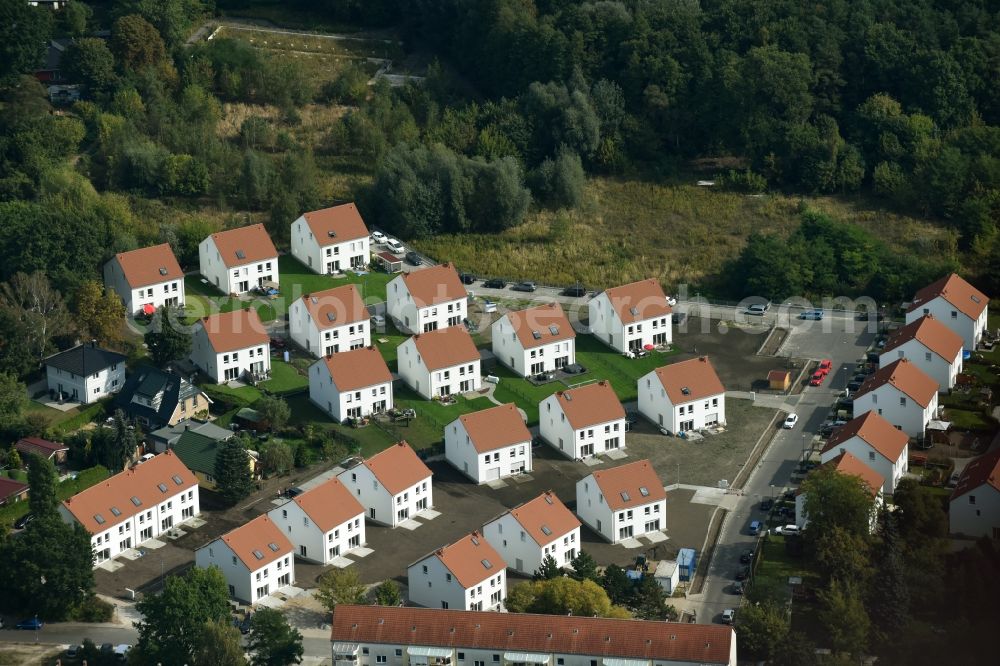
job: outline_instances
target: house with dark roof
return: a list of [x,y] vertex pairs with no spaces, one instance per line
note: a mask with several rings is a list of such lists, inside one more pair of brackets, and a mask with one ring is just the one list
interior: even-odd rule
[[1000,449],[996,449],[977,458],[966,465],[950,498],[949,505],[950,533],[971,538],[986,537],[995,540],[1000,539]]
[[207,281],[225,294],[242,295],[268,283],[279,285],[278,253],[263,224],[256,224],[245,227],[230,229],[212,234],[199,244],[199,259],[200,273]]
[[[822,466],[811,471],[810,474],[814,474],[820,469],[831,469],[839,474],[856,478],[861,487],[872,500],[871,511],[869,518],[869,530],[873,532],[877,524],[878,510],[883,502],[883,489],[885,482],[884,476],[847,450],[828,460]],[[805,528],[808,523],[808,514],[806,510],[806,504],[807,494],[798,488],[795,495],[795,524],[800,528]]]
[[324,565],[333,564],[345,564],[344,556],[366,545],[365,509],[348,488],[337,478],[331,478],[269,511],[270,518],[286,535],[292,543],[297,557]]
[[210,398],[194,384],[178,373],[144,365],[136,369],[127,379],[124,386],[115,399],[115,407],[122,410],[129,418],[136,420],[148,430],[158,429],[178,424],[182,421],[206,414],[212,402]]
[[426,399],[443,398],[452,394],[476,391],[481,388],[481,356],[468,331],[459,325],[411,336],[397,347],[397,361],[399,374],[406,384]]
[[484,613],[442,609],[338,604],[333,613],[331,634],[333,666],[374,666],[405,654],[412,663],[459,664],[535,664],[542,666],[737,666],[737,641],[733,627],[715,624],[674,623],[629,619],[614,619],[568,615],[542,615],[507,613]]
[[373,522],[395,528],[422,511],[433,508],[432,473],[406,441],[401,441],[366,459],[362,463],[342,472],[338,477],[351,491],[364,508],[368,519]]
[[354,202],[305,213],[291,224],[291,254],[313,272],[321,274],[336,274],[349,269],[361,269],[369,263],[370,251],[369,232]]
[[481,484],[532,471],[532,437],[516,405],[509,403],[462,415],[445,427],[445,455],[448,462],[476,483]]
[[29,436],[22,438],[16,442],[15,448],[22,457],[26,464],[28,455],[36,455],[51,461],[55,464],[60,464],[65,463],[69,448],[65,444],[51,441],[39,437]]
[[539,406],[539,424],[541,437],[564,456],[577,460],[625,448],[626,413],[611,385],[605,380],[573,388],[559,391],[543,399]]
[[372,345],[368,311],[356,285],[349,284],[317,292],[305,294],[290,305],[288,313],[290,335],[296,343],[315,357],[320,357]]
[[[199,486],[207,490],[214,490],[216,486],[215,473],[216,459],[222,444],[230,438],[220,439],[189,429],[180,434],[172,445],[170,449],[198,479]],[[252,478],[258,479],[262,476],[257,451],[249,451],[248,460],[249,471]]]
[[452,608],[470,611],[491,611],[500,609],[507,594],[506,579],[506,562],[481,533],[473,532],[453,543],[438,549],[410,565],[407,571],[409,600],[413,603],[430,608]]
[[185,432],[195,432],[218,441],[223,441],[233,436],[233,431],[228,428],[222,428],[207,420],[192,418],[179,421],[173,425],[164,426],[148,433],[147,441],[151,443],[156,454],[172,448]]
[[929,422],[937,417],[939,383],[908,358],[902,358],[882,367],[866,379],[855,394],[853,406],[855,414],[863,414],[868,411],[873,411],[910,437],[922,438]]
[[514,570],[529,577],[539,568],[546,557],[551,556],[559,566],[569,568],[580,549],[580,521],[559,499],[552,491],[546,492],[506,512],[484,525],[483,534]]
[[672,309],[658,280],[651,278],[640,281],[607,289],[596,296],[588,303],[590,332],[598,339],[621,352],[634,352],[650,346],[668,345],[672,343]]
[[57,353],[45,359],[47,386],[51,395],[60,400],[65,400],[89,404],[121,390],[125,381],[125,355],[97,347],[95,343],[78,345],[65,351]]
[[588,525],[610,543],[617,543],[635,541],[635,537],[644,536],[654,543],[665,539],[661,529],[665,529],[666,509],[666,495],[663,485],[649,461],[644,459],[616,467],[593,472],[576,483],[576,512],[582,522]]
[[576,333],[559,304],[550,303],[518,311],[510,311],[493,323],[491,329],[492,351],[501,363],[523,377],[556,370],[576,362],[575,347]]
[[849,453],[877,473],[883,479],[882,492],[892,495],[897,484],[908,469],[908,436],[876,412],[867,411],[833,431],[821,452],[821,462],[825,464],[844,454]]
[[28,484],[5,476],[0,476],[0,506],[4,506],[26,500],[28,496],[29,488]]
[[222,383],[246,377],[256,381],[266,378],[271,371],[270,338],[255,308],[248,308],[207,316],[195,323],[190,358],[194,364],[215,382]]
[[638,408],[640,413],[660,428],[671,433],[681,433],[692,430],[697,430],[726,423],[725,404],[725,389],[708,357],[703,356],[657,368],[638,379]]
[[461,326],[467,315],[468,294],[453,265],[446,263],[439,265],[403,273],[389,282],[387,286],[387,313],[394,321],[400,330],[407,333],[425,333],[453,326]]
[[266,513],[234,529],[195,551],[195,565],[204,568],[214,566],[220,569],[228,584],[230,597],[253,605],[296,582],[293,547],[290,541]]
[[924,315],[931,315],[961,337],[965,350],[974,351],[986,330],[989,298],[962,278],[954,273],[944,277],[921,289],[916,293],[906,312],[906,323],[910,324]]
[[164,244],[119,253],[104,265],[104,285],[119,295],[129,313],[150,315],[163,306],[183,307],[185,303],[184,275],[169,244]]
[[879,357],[880,366],[884,367],[899,359],[907,358],[937,382],[939,392],[946,392],[953,388],[963,365],[963,344],[961,336],[939,321],[929,313],[896,330],[890,335]]
[[315,362],[309,369],[309,396],[311,401],[338,422],[351,418],[361,418],[393,409],[393,399],[392,376],[380,352],[372,347],[364,347],[325,357]]

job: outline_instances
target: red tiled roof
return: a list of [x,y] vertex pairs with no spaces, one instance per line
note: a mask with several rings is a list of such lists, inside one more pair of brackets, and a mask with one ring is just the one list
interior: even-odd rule
[[239,350],[258,345],[269,344],[270,338],[256,310],[252,308],[242,310],[236,310],[226,313],[221,313],[205,317],[199,322],[205,331],[212,349],[217,353],[222,353]]
[[859,478],[872,496],[877,496],[885,481],[884,477],[849,452],[845,452],[830,460],[824,467],[829,466],[842,474],[855,476]]
[[825,453],[836,448],[856,435],[892,463],[896,462],[902,454],[908,442],[907,434],[896,428],[886,419],[873,411],[868,411],[839,427],[832,433],[821,453]]
[[509,512],[539,546],[544,546],[562,537],[582,525],[577,518],[559,499],[552,491],[547,491],[541,495],[513,509]]
[[673,405],[685,403],[725,393],[725,389],[708,357],[703,356],[656,368],[655,372]]
[[[84,490],[62,503],[90,534],[100,533],[128,519],[137,513],[151,509],[164,500],[197,485],[197,479],[170,449],[139,465],[117,474],[104,481]],[[139,499],[139,505],[135,504],[132,498]],[[161,485],[167,489],[162,491]]]
[[469,363],[480,360],[480,355],[468,331],[462,326],[451,326],[449,327],[415,335],[411,339],[426,368],[430,371],[446,368],[465,363]]
[[339,392],[356,390],[384,383],[392,383],[392,376],[381,354],[374,347],[368,347],[342,352],[326,357],[316,362],[325,364],[332,379]]
[[919,290],[914,296],[908,311],[912,312],[924,306],[928,301],[941,297],[975,321],[988,306],[989,298],[966,281],[956,274],[952,273]]
[[438,265],[402,274],[397,279],[403,282],[417,307],[424,307],[456,300],[467,298],[468,294],[453,265],[448,263]]
[[604,292],[607,296],[611,305],[615,310],[623,324],[628,324],[653,318],[670,315],[672,311],[666,300],[666,296],[658,280],[651,278],[644,280],[608,289]]
[[405,440],[397,443],[369,458],[363,463],[386,489],[391,495],[395,495],[432,476],[432,472],[413,450]]
[[16,450],[23,454],[35,454],[47,459],[56,453],[69,450],[65,444],[52,442],[48,440],[37,437],[30,436],[20,439],[15,446]]
[[[244,227],[231,229],[215,233],[211,235],[223,263],[230,268],[271,259],[277,261],[277,251],[263,224],[257,224]],[[273,268],[276,272],[278,268],[276,264]]]
[[17,480],[6,477],[0,477],[0,500],[6,500],[10,498],[21,494],[29,488],[28,484],[22,482]]
[[484,453],[515,444],[531,441],[532,437],[517,408],[513,403],[509,403],[462,415],[459,418],[467,433],[475,450],[479,453]]
[[228,532],[220,537],[251,572],[255,571],[286,555],[292,554],[293,550],[292,544],[282,531],[267,515],[263,514],[249,522]]
[[964,495],[985,485],[989,485],[996,490],[1000,490],[1000,448],[976,458],[966,465],[950,498],[951,502]]
[[322,532],[327,532],[351,519],[361,516],[363,520],[364,508],[338,478],[334,477],[292,499]]
[[557,303],[550,303],[524,310],[508,312],[505,316],[520,341],[522,348],[529,349],[564,340],[576,339],[576,333],[562,309]]
[[608,381],[600,381],[579,387],[555,393],[557,402],[574,430],[625,418],[625,411],[617,396]]
[[354,203],[348,203],[328,208],[309,212],[303,215],[319,246],[331,245],[367,237],[368,230]]
[[331,640],[350,643],[424,646],[591,656],[599,658],[631,658],[649,661],[708,665],[729,664],[736,637],[731,627],[719,625],[597,618],[568,615],[541,615],[377,606],[355,606],[342,604],[335,607],[332,620]]
[[603,495],[610,509],[614,511],[635,507],[666,499],[666,494],[661,481],[649,461],[644,459],[609,469],[595,471],[591,475]]
[[949,364],[953,363],[961,351],[963,344],[963,338],[931,315],[926,315],[896,330],[890,335],[882,352],[884,354],[893,350],[911,340],[915,339],[932,352],[943,358]]
[[922,407],[927,407],[937,393],[939,387],[936,381],[912,362],[907,359],[903,358],[881,368],[866,379],[857,392],[854,400],[886,384],[891,385],[909,397]]
[[126,252],[118,253],[115,258],[119,265],[127,283],[133,288],[143,287],[173,280],[183,280],[184,275],[169,244],[165,243]]
[[370,315],[361,298],[357,285],[349,284],[329,289],[304,295],[300,298],[318,331],[368,320]]
[[455,542],[437,550],[431,555],[438,558],[464,588],[470,588],[506,569],[506,563],[500,555],[479,532],[474,531]]

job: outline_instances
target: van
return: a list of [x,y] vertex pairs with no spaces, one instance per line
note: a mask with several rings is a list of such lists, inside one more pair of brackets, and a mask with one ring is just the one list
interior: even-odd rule
[[398,254],[405,252],[405,248],[398,240],[391,238],[387,239],[385,244],[391,252]]
[[749,315],[762,316],[766,313],[769,308],[769,302],[764,304],[751,304],[746,308],[745,313]]
[[750,523],[749,529],[749,533],[753,536],[759,535],[762,529],[762,524],[760,520],[755,520]]
[[484,379],[485,382],[493,384],[499,384],[500,380],[498,376],[490,374],[485,376]]

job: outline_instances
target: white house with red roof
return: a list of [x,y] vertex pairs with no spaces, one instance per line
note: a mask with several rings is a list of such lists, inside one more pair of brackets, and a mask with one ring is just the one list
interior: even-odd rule
[[940,279],[918,291],[911,302],[906,313],[906,324],[911,323],[923,316],[930,314],[961,337],[965,350],[974,351],[986,330],[989,298],[962,278],[954,273]]
[[69,524],[78,523],[91,534],[95,566],[143,543],[170,531],[175,526],[200,514],[199,491],[197,477],[169,450],[133,468],[124,471],[71,497],[59,506],[60,516]]
[[422,512],[433,508],[432,473],[406,441],[401,441],[341,473],[338,478],[347,486],[365,509],[367,517],[372,522],[395,528],[405,521]]
[[726,423],[725,404],[725,389],[710,360],[703,356],[654,369],[638,379],[638,409],[641,414],[659,427],[675,434],[704,428]]
[[821,462],[825,464],[842,455],[848,453],[861,461],[884,479],[882,491],[888,494],[894,493],[897,484],[908,469],[908,436],[883,417],[872,411],[868,411],[836,429],[830,436],[821,453]]
[[626,412],[609,382],[600,381],[554,393],[543,400],[539,406],[539,424],[541,437],[566,457],[578,460],[625,448],[625,426]]
[[504,664],[534,664],[551,666],[737,666],[737,639],[732,627],[716,624],[674,623],[629,619],[615,619],[569,615],[547,615],[504,613],[484,613],[426,608],[338,604],[333,612],[331,637],[333,666],[370,666],[387,663],[403,654],[410,664]]
[[663,485],[649,461],[644,459],[609,469],[595,471],[576,483],[576,512],[582,522],[588,525],[603,538],[612,543],[619,543],[628,539],[646,535],[655,534],[652,540],[662,540],[662,531],[666,525],[666,495]]
[[184,275],[169,244],[165,243],[131,251],[119,253],[104,265],[104,285],[119,295],[129,313],[136,314],[140,313],[153,314],[155,310],[166,305],[183,307],[185,303]]
[[257,224],[244,227],[231,229],[215,233],[204,239],[199,245],[199,269],[202,276],[223,293],[241,295],[251,291],[267,282],[279,284],[278,253],[263,224]]
[[891,424],[911,437],[922,438],[930,420],[935,419],[938,411],[938,383],[911,360],[903,358],[882,367],[866,379],[855,394],[853,406],[855,415],[871,411],[883,417]]
[[268,515],[292,544],[298,557],[324,565],[344,562],[341,557],[366,545],[365,509],[348,488],[337,478],[331,478],[271,510]]
[[369,232],[354,203],[348,203],[305,213],[291,224],[291,255],[314,272],[322,274],[336,274],[349,269],[361,269],[369,263],[370,249]]
[[538,570],[546,556],[551,556],[559,566],[567,568],[580,551],[580,521],[559,499],[551,490],[506,512],[484,525],[483,534],[502,556],[509,566],[519,573],[530,576]]
[[399,375],[407,385],[426,399],[441,398],[454,394],[475,391],[481,388],[480,354],[467,330],[463,327],[453,326],[411,336],[397,347],[397,362]]
[[621,352],[637,351],[650,346],[668,345],[672,343],[672,309],[658,280],[651,278],[645,280],[607,289],[599,294],[588,303],[590,332],[603,342]]
[[460,326],[467,315],[468,294],[453,265],[446,263],[401,274],[387,284],[387,312],[401,331],[409,333],[424,333],[453,326]]
[[493,323],[491,327],[492,351],[499,361],[523,377],[556,370],[576,362],[575,349],[576,334],[560,305],[556,303],[549,303],[524,310],[509,312]]
[[290,335],[295,342],[314,356],[321,357],[371,345],[371,334],[368,311],[363,302],[356,285],[350,284],[304,295],[291,304],[288,311]]
[[977,458],[966,465],[950,498],[949,509],[950,533],[971,538],[986,537],[995,540],[1000,539],[1000,449],[996,449]]
[[506,562],[483,535],[478,532],[472,532],[454,543],[436,550],[408,567],[408,594],[410,602],[429,608],[434,608],[485,611],[500,610],[506,595]]
[[485,483],[532,471],[532,436],[515,404],[510,403],[462,415],[445,427],[445,453],[447,461],[458,470],[478,484]]
[[880,366],[884,367],[899,359],[906,358],[938,382],[939,392],[946,392],[955,386],[957,375],[962,371],[963,361],[962,355],[963,345],[962,338],[932,315],[928,314],[921,317],[893,332],[889,337],[879,357]]
[[383,413],[393,408],[392,376],[381,354],[372,347],[366,347],[325,357],[315,362],[309,369],[309,399],[338,423],[348,418],[361,418],[376,413]]
[[[856,477],[864,490],[872,499],[872,511],[870,516],[869,527],[870,531],[874,531],[877,521],[877,511],[883,502],[883,494],[882,489],[885,484],[885,478],[871,467],[849,452],[845,451],[825,462],[820,469],[831,469],[840,474]],[[808,523],[808,515],[806,509],[806,503],[807,493],[802,492],[801,488],[796,491],[795,500],[795,524],[800,528],[804,529]],[[817,471],[813,470],[811,474]]]
[[230,597],[253,605],[265,598],[295,583],[294,553],[292,543],[270,517],[265,513],[195,550],[195,565],[202,568],[218,567],[228,583]]
[[256,379],[266,378],[271,371],[270,348],[270,338],[256,310],[252,308],[207,316],[195,323],[190,358],[195,365],[216,383],[228,382],[247,375]]

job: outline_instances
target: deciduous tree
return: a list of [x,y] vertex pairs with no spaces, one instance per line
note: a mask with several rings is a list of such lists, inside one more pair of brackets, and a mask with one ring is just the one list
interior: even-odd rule
[[576,581],[568,576],[522,583],[513,587],[508,594],[505,605],[511,612],[525,612],[542,614],[592,616],[620,618],[627,618],[631,615],[627,609],[612,604],[606,592],[591,580]]
[[165,46],[159,33],[154,26],[141,16],[132,14],[118,18],[112,26],[111,46],[119,64],[127,71],[138,71],[148,67],[157,66],[164,60],[166,52]]
[[116,80],[114,56],[103,39],[88,37],[75,40],[67,47],[62,60],[62,68],[65,75],[68,80],[84,85],[86,89],[92,93],[99,93],[108,90]]
[[834,650],[848,653],[856,657],[863,653],[868,643],[870,620],[859,593],[852,583],[832,580],[828,588],[818,593],[821,607],[819,617],[825,627]]
[[387,579],[374,589],[375,603],[381,606],[397,606],[402,604],[402,598],[399,586],[393,579]]
[[286,442],[278,440],[272,439],[264,443],[260,448],[260,460],[264,473],[271,475],[278,475],[286,473],[293,467],[294,461],[294,454],[291,448]]
[[279,431],[286,425],[291,415],[291,411],[286,401],[279,396],[265,395],[254,404],[254,409],[260,414],[261,418],[269,424],[273,431]]
[[290,626],[282,613],[277,610],[269,608],[262,608],[253,614],[251,621],[251,631],[247,646],[252,655],[251,662],[254,666],[284,666],[301,663],[303,652],[302,636],[298,631]]
[[229,622],[223,620],[206,622],[201,626],[193,651],[192,666],[247,666],[239,630]]
[[191,335],[185,330],[181,321],[182,312],[178,309],[171,306],[164,306],[159,308],[144,338],[152,360],[159,367],[163,367],[171,361],[188,356],[191,350]]
[[0,84],[7,84],[16,80],[19,75],[32,72],[44,61],[45,51],[51,35],[51,12],[42,7],[33,7],[18,0],[1,0],[0,5]]
[[119,345],[123,340],[125,317],[125,305],[114,291],[105,288],[97,281],[87,280],[77,288],[73,300],[76,324],[84,335],[91,339],[97,340],[102,345]]
[[809,520],[805,530],[806,543],[811,543],[820,535],[838,527],[853,535],[869,535],[875,508],[874,499],[869,488],[864,487],[858,477],[840,473],[830,468],[818,468],[809,474],[802,484],[801,489],[806,496],[805,503],[805,510]]
[[4,427],[12,423],[20,417],[28,403],[27,390],[24,384],[11,374],[0,372],[0,427]]
[[758,660],[769,660],[777,647],[784,641],[789,631],[789,624],[787,611],[770,602],[745,604],[739,610],[736,623],[738,646],[740,652]]
[[53,288],[45,274],[41,272],[35,272],[31,274],[17,273],[6,283],[0,286],[0,308],[4,308],[11,317],[25,325],[25,332],[29,337],[27,344],[35,359],[40,361],[50,349],[52,338],[69,330],[70,318],[61,294]]
[[359,604],[365,602],[365,586],[361,581],[356,569],[352,567],[332,569],[321,576],[318,581],[318,586],[315,595],[316,599],[330,612],[339,604]]

